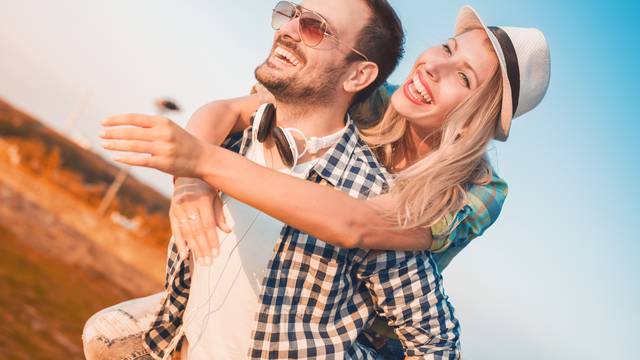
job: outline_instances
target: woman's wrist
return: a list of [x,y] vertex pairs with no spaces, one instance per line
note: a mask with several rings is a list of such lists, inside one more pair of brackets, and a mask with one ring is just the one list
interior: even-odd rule
[[205,185],[208,186],[208,184],[204,183],[202,179],[198,178],[190,177],[175,177],[174,180],[174,189],[185,187],[201,186]]
[[216,175],[216,170],[219,166],[216,166],[220,153],[223,149],[219,146],[205,143],[203,147],[201,155],[199,158],[196,168],[196,174],[198,178],[203,179],[211,177]]

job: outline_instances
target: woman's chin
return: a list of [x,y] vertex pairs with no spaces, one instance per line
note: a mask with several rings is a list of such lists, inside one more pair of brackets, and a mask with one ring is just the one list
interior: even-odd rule
[[433,112],[428,109],[426,109],[422,106],[417,105],[410,101],[405,98],[401,95],[394,94],[394,95],[391,99],[391,103],[398,114],[410,120],[417,120],[428,116]]
[[420,129],[434,129],[439,128],[442,124],[444,117],[438,115],[435,109],[427,109],[421,108],[403,98],[395,98],[395,96],[391,98],[391,103],[398,114],[406,119],[411,126]]

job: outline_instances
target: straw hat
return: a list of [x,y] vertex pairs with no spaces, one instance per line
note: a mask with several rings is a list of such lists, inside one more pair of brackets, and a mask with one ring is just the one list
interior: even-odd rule
[[534,109],[542,100],[548,88],[550,77],[550,61],[549,48],[543,33],[539,30],[534,28],[504,27],[487,27],[474,9],[467,5],[461,8],[457,19],[455,32],[456,36],[473,29],[481,28],[485,30],[499,59],[503,81],[503,93],[501,117],[494,136],[496,140],[504,141],[508,138],[512,120]]

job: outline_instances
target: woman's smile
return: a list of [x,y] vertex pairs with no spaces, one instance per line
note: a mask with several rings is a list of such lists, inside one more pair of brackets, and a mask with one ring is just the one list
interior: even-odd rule
[[417,68],[413,75],[407,81],[403,87],[403,91],[407,99],[413,103],[420,106],[433,105],[435,103],[433,94],[430,87],[428,83],[425,79],[423,73]]

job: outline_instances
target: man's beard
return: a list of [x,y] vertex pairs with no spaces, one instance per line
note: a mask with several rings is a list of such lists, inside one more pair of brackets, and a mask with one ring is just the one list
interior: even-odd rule
[[326,105],[332,102],[336,95],[337,87],[344,68],[345,64],[324,69],[311,76],[307,76],[300,74],[296,74],[288,76],[278,76],[270,67],[267,63],[267,61],[255,69],[255,77],[266,89],[270,91],[277,100],[282,103],[293,104],[305,103],[311,105]]

